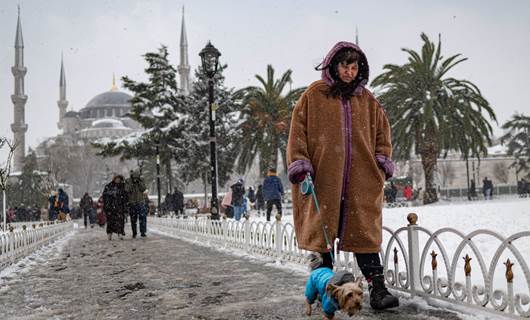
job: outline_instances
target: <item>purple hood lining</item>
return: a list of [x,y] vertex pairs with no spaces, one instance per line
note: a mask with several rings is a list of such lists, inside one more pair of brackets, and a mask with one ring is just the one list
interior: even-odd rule
[[361,82],[353,82],[358,84],[354,92],[354,95],[361,95],[363,88],[367,85],[369,77],[369,68],[366,56],[363,52],[358,46],[351,42],[341,41],[334,45],[334,46],[328,53],[324,59],[321,66],[323,67],[321,79],[330,87],[335,81],[331,75],[328,67],[331,61],[338,51],[344,48],[351,48],[358,52],[360,56],[359,67],[359,73],[357,77]]

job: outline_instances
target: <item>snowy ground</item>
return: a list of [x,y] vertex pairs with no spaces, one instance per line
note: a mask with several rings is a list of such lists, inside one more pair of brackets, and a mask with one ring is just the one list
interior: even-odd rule
[[[125,239],[108,241],[104,229],[80,229],[67,239],[31,256],[29,260],[37,260],[36,264],[18,264],[7,274],[1,276],[0,291],[0,319],[12,320],[25,319],[41,320],[116,319],[130,320],[159,319],[245,320],[308,319],[303,313],[304,301],[303,291],[306,275],[293,270],[276,268],[265,262],[249,257],[237,257],[202,246],[148,232],[148,238],[131,239],[128,225]],[[400,307],[382,312],[372,311],[365,296],[362,312],[354,319],[365,320],[453,320],[468,319],[454,312],[428,306],[420,299],[403,299]],[[322,319],[322,313],[314,307],[314,316],[310,319]],[[335,319],[351,319],[340,312]]]

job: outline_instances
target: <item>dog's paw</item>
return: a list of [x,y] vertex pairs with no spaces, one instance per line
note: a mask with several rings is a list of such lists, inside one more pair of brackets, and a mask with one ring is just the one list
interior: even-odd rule
[[312,312],[312,308],[311,304],[308,304],[310,303],[306,301],[305,304],[306,304],[305,307],[305,312],[307,316],[311,316]]

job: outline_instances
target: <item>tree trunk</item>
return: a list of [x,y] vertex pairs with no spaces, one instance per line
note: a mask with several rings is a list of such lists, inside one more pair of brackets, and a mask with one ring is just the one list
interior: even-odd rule
[[421,154],[422,165],[423,167],[425,179],[425,191],[423,199],[423,204],[428,204],[433,203],[438,201],[437,194],[435,186],[433,182],[434,176],[434,169],[436,168],[437,160],[437,152],[436,147],[433,141],[428,141],[423,147]]
[[[271,165],[274,169],[278,170],[278,163],[279,149],[279,145],[278,136],[274,138],[273,150],[271,158],[270,167]],[[269,166],[268,170],[270,168]]]
[[4,189],[2,191],[3,201],[2,199],[3,205],[3,231],[5,232],[7,231],[6,226],[7,215],[6,208],[6,193]]
[[166,173],[168,181],[168,193],[172,194],[173,192],[173,180],[171,164],[171,159],[169,159],[166,163]]
[[261,177],[262,178],[266,177],[268,169],[269,163],[269,155],[260,153],[259,165],[259,169]]

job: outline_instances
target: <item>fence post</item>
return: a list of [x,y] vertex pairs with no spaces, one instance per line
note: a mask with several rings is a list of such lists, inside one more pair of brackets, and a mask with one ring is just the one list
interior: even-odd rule
[[276,253],[276,263],[281,263],[282,259],[283,238],[283,230],[280,217],[276,217],[275,228],[275,232],[274,236]]
[[244,225],[244,232],[245,248],[247,252],[250,252],[250,236],[251,238],[250,231],[250,223],[248,219],[249,218],[245,218]]
[[409,262],[408,271],[408,278],[410,285],[411,295],[415,296],[417,291],[421,290],[420,276],[419,267],[420,263],[419,252],[419,244],[418,231],[416,230],[417,224],[416,224],[418,217],[416,213],[410,213],[407,217],[409,224],[407,225],[408,245],[408,258]]
[[228,246],[229,239],[228,236],[228,224],[226,218],[226,216],[223,216],[221,223],[222,228],[222,239],[224,244],[224,248],[227,248]]

